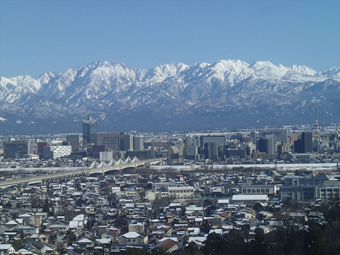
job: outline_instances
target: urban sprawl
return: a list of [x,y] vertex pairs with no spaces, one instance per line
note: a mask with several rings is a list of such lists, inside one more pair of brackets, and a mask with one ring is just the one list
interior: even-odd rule
[[205,254],[340,254],[340,139],[339,124],[319,127],[317,118],[312,125],[246,130],[217,130],[197,132],[164,132],[160,133],[114,132],[97,132],[97,120],[89,116],[82,124],[82,133],[47,135],[0,137],[0,254],[20,254],[24,255],[53,254]]

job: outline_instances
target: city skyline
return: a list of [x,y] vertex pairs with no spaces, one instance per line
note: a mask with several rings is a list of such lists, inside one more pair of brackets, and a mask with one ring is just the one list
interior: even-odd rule
[[83,65],[101,59],[125,64],[134,68],[149,68],[169,62],[180,62],[191,65],[198,62],[214,62],[221,59],[238,59],[251,63],[258,61],[270,61],[276,65],[281,64],[287,66],[295,64],[308,66],[317,71],[322,71],[339,65],[340,53],[340,17],[338,13],[340,5],[339,1],[291,1],[277,2],[261,1],[256,3],[249,1],[194,1],[147,1],[143,2],[133,1],[74,1],[70,2],[66,1],[1,1],[0,6],[0,77],[11,77],[19,75],[29,75],[35,78],[46,72],[64,72],[69,68]]

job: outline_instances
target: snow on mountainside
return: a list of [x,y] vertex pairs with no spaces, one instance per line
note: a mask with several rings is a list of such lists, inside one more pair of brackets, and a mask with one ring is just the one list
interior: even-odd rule
[[176,64],[170,64],[160,65],[153,68],[147,71],[143,77],[142,81],[149,85],[160,82],[164,81],[166,78],[178,75],[179,73],[188,68],[188,66],[184,64],[180,63]]
[[[73,121],[77,126],[79,121],[90,113],[101,119],[104,129],[112,125],[113,120],[116,126],[123,129],[129,128],[145,130],[160,129],[190,129],[227,125],[244,126],[259,123],[277,124],[284,121],[299,122],[308,120],[314,116],[320,116],[328,121],[335,121],[340,118],[339,102],[340,94],[340,67],[335,67],[325,71],[318,72],[306,66],[295,65],[288,67],[273,64],[267,61],[259,61],[251,64],[238,60],[220,60],[212,64],[206,63],[199,63],[189,66],[182,63],[175,63],[160,65],[150,69],[133,69],[123,64],[100,60],[79,68],[71,68],[63,73],[48,72],[43,74],[36,80],[27,75],[9,78],[0,77],[0,115],[7,120],[0,123],[5,123],[10,128],[22,128],[35,130],[40,121],[43,125],[56,124],[52,129],[61,130],[71,130]],[[68,123],[61,128],[58,123]]]
[[334,67],[330,69],[319,73],[320,76],[329,78],[331,79],[340,80],[340,67]]
[[4,90],[14,91],[18,93],[23,93],[28,92],[33,93],[37,92],[40,88],[40,82],[27,75],[23,76],[19,76],[10,78],[0,77],[0,88]]

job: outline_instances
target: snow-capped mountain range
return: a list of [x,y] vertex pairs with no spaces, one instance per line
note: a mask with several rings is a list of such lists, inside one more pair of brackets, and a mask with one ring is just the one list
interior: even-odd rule
[[221,60],[214,63],[198,63],[190,66],[182,63],[175,63],[160,65],[150,69],[133,69],[123,64],[101,60],[89,64],[84,67],[72,68],[63,73],[48,72],[41,75],[37,80],[27,75],[8,78],[0,77],[0,134],[26,133],[81,132],[81,119],[85,119],[89,114],[98,119],[98,128],[102,131],[126,131],[131,130],[148,131],[171,130],[193,130],[226,127],[253,127],[261,125],[301,124],[313,122],[315,116],[327,123],[340,121],[340,67],[335,67],[325,71],[318,72],[306,66],[295,65],[288,67],[273,64],[267,61],[261,61],[251,64],[238,60]]

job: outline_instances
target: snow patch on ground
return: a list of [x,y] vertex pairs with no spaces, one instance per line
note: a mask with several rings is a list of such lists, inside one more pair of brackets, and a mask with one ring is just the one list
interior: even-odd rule
[[151,166],[152,169],[159,170],[173,169],[179,171],[190,171],[198,169],[203,169],[207,168],[211,170],[225,169],[242,168],[246,168],[265,169],[276,168],[276,170],[288,171],[301,170],[315,171],[318,170],[332,170],[336,169],[336,163],[312,163],[308,164],[277,164],[275,167],[275,164],[251,164],[229,165],[208,165],[204,166],[196,165],[167,165],[155,166]]

